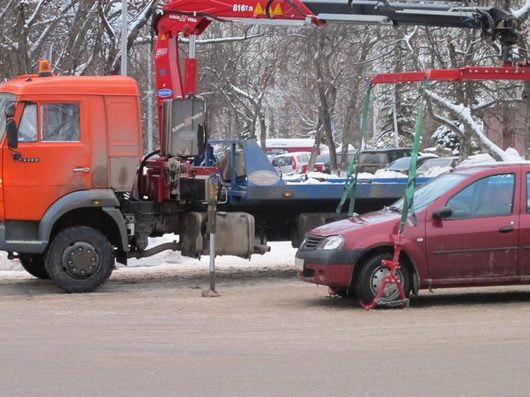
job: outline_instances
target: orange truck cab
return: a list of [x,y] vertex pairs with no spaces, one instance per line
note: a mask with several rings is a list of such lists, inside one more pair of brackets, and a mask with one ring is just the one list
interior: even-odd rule
[[[204,230],[207,217],[203,205],[206,201],[208,175],[202,176],[190,168],[189,158],[184,155],[156,157],[154,152],[143,159],[143,150],[138,88],[134,80],[127,77],[61,77],[42,74],[19,77],[0,85],[0,250],[7,251],[10,259],[18,259],[28,272],[39,278],[50,278],[62,290],[68,292],[88,292],[97,288],[111,276],[115,260],[126,265],[128,257],[147,257],[167,249],[180,250],[183,255],[197,257],[209,251]],[[163,141],[177,153],[191,153],[188,137],[194,141],[204,129],[197,120],[205,113],[196,99],[190,108],[188,100],[174,99],[165,104],[169,115],[164,121],[169,122]],[[218,253],[248,257],[254,252],[254,220],[249,214],[233,213],[222,219],[229,236],[238,235],[238,242],[220,239]],[[160,236],[166,233],[180,234],[180,242],[162,244],[148,250],[148,237]],[[201,110],[198,114],[181,113],[183,108],[193,111]],[[244,222],[232,222],[233,217],[244,218]]]

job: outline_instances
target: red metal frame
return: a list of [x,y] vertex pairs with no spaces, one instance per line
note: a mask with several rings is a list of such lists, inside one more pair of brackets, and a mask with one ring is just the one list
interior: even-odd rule
[[381,266],[389,269],[390,273],[384,277],[382,282],[372,302],[366,304],[360,300],[359,301],[360,306],[366,310],[370,310],[375,308],[379,305],[385,289],[389,285],[396,285],[399,291],[400,299],[397,303],[400,308],[407,307],[409,304],[409,300],[406,296],[400,279],[397,273],[400,269],[399,258],[403,244],[402,242],[403,236],[400,232],[395,243],[393,258],[390,260],[382,260]]
[[241,0],[236,3],[232,1],[208,0],[172,0],[165,5],[163,9],[164,13],[157,22],[158,35],[155,50],[155,57],[159,111],[159,117],[161,113],[161,104],[165,100],[197,94],[198,66],[196,58],[187,57],[185,61],[185,69],[184,78],[182,77],[178,46],[178,34],[188,37],[194,35],[201,35],[213,20],[240,21],[249,21],[257,25],[262,20],[275,21],[279,23],[296,24],[312,23],[316,25],[322,24],[300,0],[276,0],[272,3],[267,0]]
[[425,80],[430,81],[450,81],[454,82],[479,80],[483,81],[504,80],[515,80],[526,81],[530,80],[530,65],[526,64],[522,65],[515,65],[493,66],[489,67],[485,66],[469,66],[453,69],[431,69],[420,72],[384,73],[376,75],[371,79],[371,84],[388,84],[403,83],[420,82]]

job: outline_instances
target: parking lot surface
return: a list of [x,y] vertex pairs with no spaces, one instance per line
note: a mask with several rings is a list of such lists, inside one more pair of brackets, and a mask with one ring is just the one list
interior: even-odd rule
[[217,286],[220,298],[201,297],[201,288],[208,286],[206,271],[183,272],[178,270],[164,274],[118,272],[99,292],[82,295],[62,295],[48,282],[25,277],[0,278],[0,389],[3,396],[314,396],[527,396],[530,385],[530,287],[466,289],[423,292],[413,300],[410,308],[402,310],[363,311],[351,300],[327,296],[327,289],[298,282],[291,267],[220,273]]

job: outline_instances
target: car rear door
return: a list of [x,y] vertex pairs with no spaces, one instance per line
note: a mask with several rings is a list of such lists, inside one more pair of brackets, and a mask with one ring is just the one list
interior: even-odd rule
[[483,281],[487,278],[509,277],[517,274],[519,216],[518,212],[520,184],[516,184],[518,172],[498,172],[474,180],[451,197],[445,198],[440,204],[450,207],[454,213],[443,221],[432,217],[432,212],[438,208],[432,206],[428,209],[426,226],[429,278],[440,283],[470,283]]

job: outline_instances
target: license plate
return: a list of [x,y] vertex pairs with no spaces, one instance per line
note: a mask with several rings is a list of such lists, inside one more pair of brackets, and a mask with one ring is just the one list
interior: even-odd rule
[[300,258],[295,258],[295,267],[297,271],[302,272],[303,272],[304,264],[304,260]]

